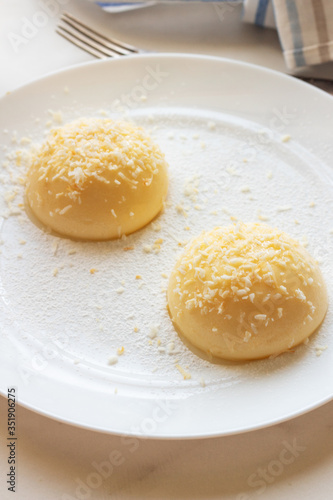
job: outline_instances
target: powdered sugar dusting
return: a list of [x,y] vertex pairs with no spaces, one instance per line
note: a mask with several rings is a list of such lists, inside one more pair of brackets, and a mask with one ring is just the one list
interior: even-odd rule
[[[148,383],[153,377],[155,390],[184,395],[238,383],[281,369],[315,356],[311,344],[297,348],[294,353],[280,356],[274,359],[244,364],[221,363],[217,365],[199,357],[187,348],[174,330],[166,306],[166,280],[179,253],[190,238],[197,235],[204,229],[230,224],[230,220],[257,221],[263,212],[271,223],[298,239],[307,236],[309,252],[322,261],[321,266],[327,279],[329,295],[333,293],[333,284],[329,280],[332,270],[333,235],[329,233],[333,208],[331,191],[310,155],[298,150],[293,141],[284,144],[279,136],[268,135],[271,140],[259,142],[256,126],[227,116],[178,110],[159,112],[147,110],[132,115],[135,122],[148,129],[163,151],[170,166],[170,188],[164,212],[144,229],[123,239],[97,243],[73,241],[49,234],[34,225],[22,209],[22,187],[13,197],[13,171],[17,179],[22,177],[22,166],[17,164],[17,157],[9,157],[2,173],[1,191],[10,193],[0,207],[4,218],[1,231],[2,247],[1,284],[7,302],[2,314],[18,322],[22,332],[44,345],[59,346],[59,352],[75,361],[80,366],[92,366],[99,372],[121,382],[123,377],[137,385],[147,386],[146,391],[154,391]],[[332,316],[330,311],[314,342],[330,347],[327,338]],[[243,161],[250,144],[256,153]],[[72,171],[77,178],[81,175],[79,171]]]

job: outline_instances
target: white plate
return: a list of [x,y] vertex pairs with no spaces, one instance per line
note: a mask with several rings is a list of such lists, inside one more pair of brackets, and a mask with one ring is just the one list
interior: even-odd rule
[[[95,243],[74,242],[43,233],[24,213],[15,216],[12,209],[22,201],[22,187],[11,204],[11,211],[2,199],[1,210],[5,215],[1,228],[0,384],[3,395],[9,386],[17,386],[19,402],[31,409],[69,423],[107,432],[172,438],[197,437],[231,434],[265,426],[290,418],[330,400],[333,394],[333,352],[331,307],[321,329],[308,344],[275,359],[241,364],[212,365],[189,351],[174,332],[166,310],[165,287],[168,280],[161,274],[170,272],[180,247],[179,243],[207,228],[230,223],[230,216],[251,222],[263,218],[298,238],[307,237],[309,250],[320,260],[327,282],[331,302],[333,294],[331,215],[333,211],[332,173],[330,166],[332,155],[333,101],[331,97],[295,79],[255,66],[209,57],[182,55],[145,55],[83,65],[51,75],[17,90],[0,101],[1,158],[5,163],[1,171],[1,192],[7,193],[13,190],[13,176],[22,175],[22,168],[5,158],[19,147],[14,139],[29,135],[35,140],[42,140],[47,121],[57,122],[55,111],[61,111],[65,121],[84,115],[111,116],[127,115],[150,130],[165,152],[170,166],[169,206],[155,222],[161,229],[151,225],[122,241]],[[154,243],[163,238],[160,251],[154,253]],[[116,356],[119,363],[108,366],[109,359]],[[184,381],[180,368],[192,375]],[[117,348],[125,348],[123,355],[117,357]],[[124,251],[123,246],[134,246],[134,250]],[[94,275],[89,272],[92,267],[98,270]],[[179,204],[187,210],[186,218]],[[146,254],[147,244],[153,251]]]

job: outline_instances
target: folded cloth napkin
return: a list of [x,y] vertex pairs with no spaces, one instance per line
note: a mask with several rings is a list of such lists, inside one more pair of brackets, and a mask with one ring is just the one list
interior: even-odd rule
[[[333,0],[243,0],[243,20],[264,27],[275,27],[279,35],[286,63],[289,69],[326,62],[333,61]],[[129,7],[150,5],[167,1],[178,1],[176,0],[158,0],[146,2],[131,0],[118,0],[117,3],[109,1],[100,1],[96,2],[106,10],[113,13],[122,6],[122,10]],[[228,0],[211,0],[223,2]],[[237,4],[240,0],[232,0]],[[234,3],[229,0],[229,4]]]
[[317,64],[333,60],[333,0],[245,0],[244,5],[244,19],[262,26],[272,26],[273,10],[277,30],[279,35],[287,66],[291,69],[302,66]]

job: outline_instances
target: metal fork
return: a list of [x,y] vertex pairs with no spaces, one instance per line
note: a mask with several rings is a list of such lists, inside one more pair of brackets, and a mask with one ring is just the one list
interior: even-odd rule
[[60,21],[56,29],[56,32],[71,42],[92,55],[98,58],[103,59],[113,58],[132,54],[136,54],[144,51],[114,38],[108,38],[88,26],[78,19],[67,12],[65,12],[60,16]]

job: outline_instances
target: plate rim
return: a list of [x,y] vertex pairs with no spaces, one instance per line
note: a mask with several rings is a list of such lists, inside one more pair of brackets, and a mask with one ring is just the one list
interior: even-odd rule
[[241,67],[246,67],[261,71],[292,82],[305,87],[310,88],[319,95],[326,96],[328,100],[332,100],[333,96],[321,89],[305,81],[301,78],[253,63],[220,56],[181,52],[174,53],[170,52],[151,52],[145,53],[132,54],[115,58],[90,60],[67,66],[63,68],[48,72],[39,77],[30,79],[26,82],[16,87],[12,90],[6,92],[0,96],[0,101],[8,96],[20,91],[25,88],[58,75],[86,67],[96,65],[104,65],[112,63],[118,63],[123,60],[146,59],[157,57],[164,59],[169,58],[181,59],[182,58],[209,60],[223,62]]

